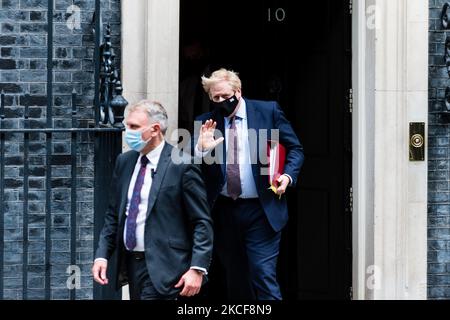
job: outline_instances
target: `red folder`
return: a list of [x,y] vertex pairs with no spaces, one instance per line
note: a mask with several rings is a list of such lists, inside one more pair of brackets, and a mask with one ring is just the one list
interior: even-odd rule
[[269,167],[269,181],[270,189],[275,193],[278,186],[279,186],[279,182],[277,180],[284,172],[285,161],[286,157],[286,150],[284,146],[277,141],[269,140],[267,147],[267,152]]

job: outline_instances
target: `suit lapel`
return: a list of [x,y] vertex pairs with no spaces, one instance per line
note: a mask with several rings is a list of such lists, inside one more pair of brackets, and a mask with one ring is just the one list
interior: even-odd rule
[[224,118],[220,113],[215,110],[214,113],[213,118],[214,120],[217,124],[216,129],[220,131],[225,140],[219,145],[219,149],[221,147],[222,149],[223,161],[221,161],[221,170],[223,177],[225,177],[226,163],[226,148],[227,138],[225,134],[225,125]]
[[122,188],[121,193],[120,214],[120,218],[125,215],[126,206],[128,199],[128,193],[129,187],[131,180],[136,164],[137,160],[139,157],[139,153],[137,152],[133,152],[133,153],[130,157],[129,161],[128,161],[124,164],[124,168],[122,172],[122,176],[124,180],[122,184],[121,183]]
[[[259,131],[261,124],[261,120],[259,112],[256,107],[251,100],[245,100],[246,104],[247,119],[247,123],[248,129],[255,130],[257,138],[256,143],[253,141],[249,141],[250,155],[254,155],[256,160],[258,159],[259,153],[258,155],[259,147]],[[259,165],[259,161],[256,161],[252,157],[252,171],[255,183],[258,185],[259,178],[260,174]],[[249,134],[249,139],[251,136]]]
[[160,188],[162,182],[166,171],[170,161],[171,151],[174,148],[166,142],[159,159],[150,190],[148,202],[147,217],[150,213],[156,201]]

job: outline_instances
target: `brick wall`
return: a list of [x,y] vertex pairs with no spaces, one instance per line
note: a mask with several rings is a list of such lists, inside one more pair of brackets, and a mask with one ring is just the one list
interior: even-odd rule
[[[46,134],[30,134],[29,145],[29,191],[26,196],[23,191],[24,134],[5,134],[5,180],[1,182],[5,186],[4,216],[3,275],[4,299],[45,299],[44,283],[46,246],[45,235],[49,232],[51,241],[50,266],[50,299],[69,299],[69,291],[66,285],[68,275],[66,271],[70,263],[70,190],[71,171],[70,162],[52,165],[51,196],[51,226],[49,231],[45,224],[46,187]],[[30,107],[30,124],[32,128],[46,127],[47,117],[47,0],[0,0],[0,90],[5,91],[6,119],[3,123],[5,128],[19,128],[24,126],[23,118],[25,103]],[[93,120],[93,109],[94,81],[93,62],[94,44],[91,23],[95,4],[95,0],[54,0],[53,31],[53,127],[58,128],[71,127],[71,93],[75,89],[77,96],[79,127],[87,127]],[[94,247],[93,205],[94,193],[94,148],[92,135],[84,134],[78,136],[77,174],[78,178],[77,203],[76,258],[77,264],[82,270],[81,289],[76,291],[76,299],[92,299],[93,293],[90,272]],[[103,21],[111,23],[115,53],[119,54],[120,34],[120,0],[102,0]],[[52,153],[63,157],[71,154],[70,133],[53,134]],[[65,12],[71,4],[80,8],[81,28],[71,30],[66,23],[72,14]],[[25,196],[28,200],[28,230],[23,229],[23,203]],[[28,266],[24,266],[24,244],[27,251]],[[28,244],[23,242],[23,231],[28,233]],[[24,268],[26,268],[27,284],[23,285]],[[119,66],[120,57],[115,60]]]
[[443,32],[440,22],[441,9],[446,1],[442,0],[429,0],[430,7],[429,14],[430,21],[429,40],[429,142],[428,205],[428,299],[450,299],[450,175],[450,155],[449,150],[450,146],[449,137],[450,119],[445,119],[439,112],[445,109],[444,99],[446,87],[450,85],[450,79],[445,66],[444,57],[444,46],[446,37],[450,35],[450,31]]

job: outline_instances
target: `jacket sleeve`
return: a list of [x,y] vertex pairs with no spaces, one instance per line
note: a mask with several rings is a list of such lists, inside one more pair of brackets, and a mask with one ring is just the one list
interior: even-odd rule
[[117,158],[111,182],[109,203],[105,213],[104,224],[100,234],[99,239],[98,247],[96,253],[95,258],[104,258],[109,260],[113,253],[117,245],[116,241],[117,237],[118,223],[118,214],[120,199],[120,195],[117,193],[120,188],[118,184],[119,165],[121,156],[121,155]]
[[286,160],[284,169],[284,173],[289,175],[292,179],[292,186],[296,185],[299,172],[304,161],[304,157],[303,148],[292,127],[278,103],[274,102],[274,116],[275,128],[279,130],[279,135],[280,143],[284,145],[286,149]]
[[198,165],[191,164],[187,164],[184,171],[182,181],[183,195],[183,199],[188,216],[188,218],[193,228],[193,243],[191,265],[207,269],[208,270],[212,259],[213,239],[213,229],[209,206],[207,200],[207,196],[204,182],[202,178],[201,171]]

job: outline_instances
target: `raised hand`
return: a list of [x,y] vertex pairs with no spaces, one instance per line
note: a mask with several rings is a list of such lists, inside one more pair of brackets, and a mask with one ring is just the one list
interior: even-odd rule
[[201,152],[209,151],[213,149],[219,144],[224,141],[223,137],[217,138],[219,139],[214,139],[214,133],[217,123],[210,119],[205,122],[206,123],[201,126],[199,137],[198,144],[197,142],[198,147]]

